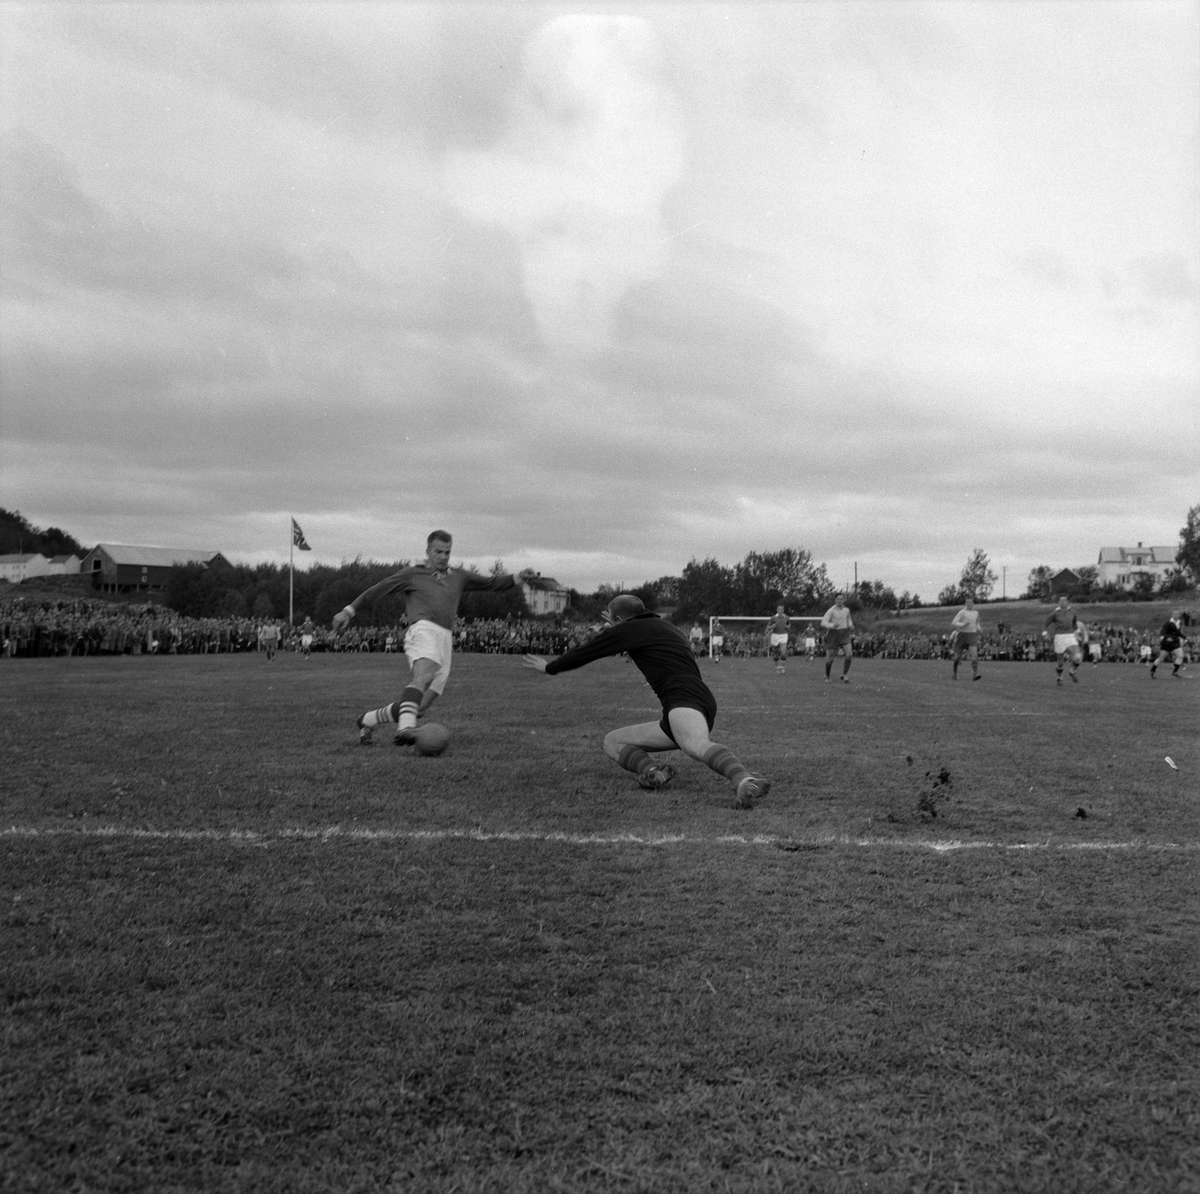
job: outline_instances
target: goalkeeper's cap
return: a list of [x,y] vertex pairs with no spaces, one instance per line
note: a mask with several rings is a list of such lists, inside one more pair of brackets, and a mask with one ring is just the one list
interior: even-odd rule
[[641,599],[631,594],[620,594],[611,600],[607,608],[609,614],[613,619],[626,620],[647,611]]

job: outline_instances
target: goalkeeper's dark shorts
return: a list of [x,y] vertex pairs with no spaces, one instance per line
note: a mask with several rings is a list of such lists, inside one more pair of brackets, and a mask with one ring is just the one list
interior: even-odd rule
[[710,733],[714,725],[717,711],[716,700],[712,693],[702,681],[696,681],[692,683],[682,683],[672,686],[670,691],[662,694],[663,714],[658,727],[675,743],[669,722],[669,711],[675,708],[688,708],[697,710],[704,715]]

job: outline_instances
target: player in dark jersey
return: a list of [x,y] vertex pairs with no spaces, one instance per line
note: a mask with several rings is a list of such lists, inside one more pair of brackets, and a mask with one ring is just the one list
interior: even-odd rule
[[605,754],[637,777],[642,789],[661,790],[675,775],[673,767],[654,763],[647,752],[681,750],[727,778],[734,785],[736,805],[747,809],[770,790],[770,781],[753,775],[727,747],[712,742],[709,736],[717,711],[715,698],[703,679],[686,637],[672,624],[647,611],[640,598],[624,593],[612,599],[603,616],[608,627],[587,642],[550,661],[538,655],[525,655],[524,666],[554,676],[606,657],[627,654],[649,683],[663,706],[662,719],[612,730],[603,741]]
[[788,650],[790,620],[785,613],[785,608],[783,604],[779,604],[774,616],[769,619],[767,624],[768,654],[775,661],[777,673],[784,673]]
[[486,577],[462,568],[449,567],[452,539],[449,532],[435,529],[427,538],[426,562],[403,569],[364,591],[332,619],[335,632],[346,628],[358,610],[394,593],[404,595],[408,626],[403,646],[413,672],[398,701],[364,713],[358,720],[361,744],[369,746],[375,726],[396,723],[395,744],[408,746],[415,741],[417,720],[443,692],[450,672],[453,643],[453,626],[463,591],[504,591],[535,574],[528,568],[515,577],[509,574]]
[[1053,648],[1056,659],[1056,684],[1062,686],[1064,666],[1069,663],[1069,679],[1078,684],[1077,672],[1082,661],[1082,655],[1076,633],[1078,619],[1065,594],[1060,594],[1057,605],[1045,620],[1042,636],[1047,637],[1053,634]]
[[1150,667],[1150,678],[1155,679],[1158,664],[1164,662],[1172,662],[1172,676],[1178,678],[1183,667],[1183,650],[1184,638],[1182,630],[1182,615],[1178,611],[1173,613],[1163,625],[1160,632],[1160,650]]

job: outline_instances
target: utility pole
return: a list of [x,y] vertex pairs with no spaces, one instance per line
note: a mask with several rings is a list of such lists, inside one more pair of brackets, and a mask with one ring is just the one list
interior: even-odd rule
[[1006,582],[1007,566],[1002,566],[1002,600],[1006,600]]

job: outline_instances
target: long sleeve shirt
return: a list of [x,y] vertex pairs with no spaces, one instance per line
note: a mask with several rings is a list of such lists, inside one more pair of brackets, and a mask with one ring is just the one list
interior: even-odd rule
[[503,591],[514,587],[518,583],[511,573],[487,577],[460,567],[436,572],[426,564],[419,564],[401,570],[366,590],[349,604],[356,610],[372,605],[379,599],[399,593],[404,595],[408,623],[426,619],[447,629],[452,629],[462,595],[465,591]]
[[647,612],[607,628],[585,643],[548,662],[545,673],[553,675],[578,668],[602,658],[627,653],[666,708],[676,701],[686,702],[699,697],[713,702],[712,693],[704,682],[687,640],[677,627],[651,613]]

